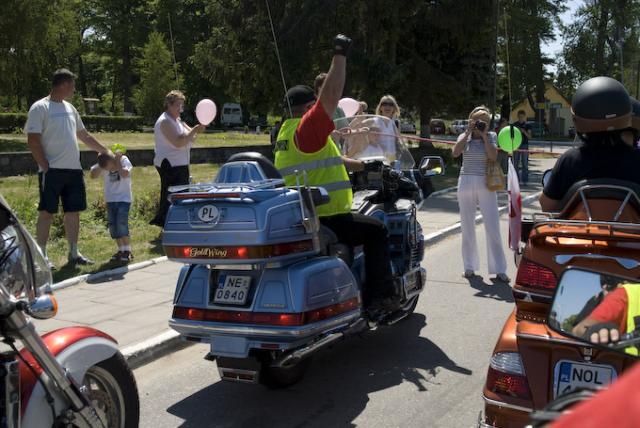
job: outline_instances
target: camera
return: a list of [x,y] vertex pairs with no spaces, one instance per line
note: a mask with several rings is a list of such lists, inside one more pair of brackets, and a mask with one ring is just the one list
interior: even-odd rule
[[475,129],[479,130],[480,131],[484,131],[487,125],[486,122],[479,120],[475,123]]

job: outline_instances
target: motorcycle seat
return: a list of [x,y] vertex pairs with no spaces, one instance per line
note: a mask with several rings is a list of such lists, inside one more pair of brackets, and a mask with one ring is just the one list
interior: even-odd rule
[[227,162],[252,161],[258,163],[268,179],[282,179],[283,177],[273,163],[267,158],[259,152],[242,152],[230,156]]

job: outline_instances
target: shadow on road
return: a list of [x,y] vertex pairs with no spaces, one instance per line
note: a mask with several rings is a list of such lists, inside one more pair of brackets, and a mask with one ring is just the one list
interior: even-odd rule
[[511,287],[505,283],[491,278],[487,283],[482,276],[475,275],[474,277],[467,279],[472,288],[478,290],[475,296],[480,297],[490,298],[501,301],[514,302],[514,300]]
[[471,371],[456,364],[434,342],[418,335],[427,322],[423,314],[415,314],[410,318],[391,327],[385,327],[366,334],[363,338],[353,338],[317,355],[302,382],[285,390],[270,390],[258,385],[243,385],[218,382],[169,407],[168,412],[184,420],[183,427],[210,427],[217,426],[240,427],[305,427],[309,426],[328,427],[347,427],[356,426],[353,422],[367,406],[369,394],[382,391],[405,382],[410,383],[416,392],[426,392],[430,384],[437,384],[436,376],[441,368],[471,376]]

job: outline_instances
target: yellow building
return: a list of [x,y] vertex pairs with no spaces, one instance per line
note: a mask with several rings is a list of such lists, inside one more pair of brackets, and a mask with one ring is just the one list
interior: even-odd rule
[[[547,131],[552,135],[557,135],[568,136],[569,130],[573,125],[571,110],[571,103],[559,91],[551,82],[546,82],[545,85],[545,123]],[[517,121],[517,112],[520,110],[525,110],[528,121],[535,121],[535,112],[527,98],[517,103],[511,112],[510,117],[511,122]]]

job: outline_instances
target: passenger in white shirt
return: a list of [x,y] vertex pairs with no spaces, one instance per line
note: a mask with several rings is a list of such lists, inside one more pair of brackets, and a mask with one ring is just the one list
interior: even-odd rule
[[198,133],[204,130],[204,126],[199,124],[191,128],[179,118],[184,107],[185,97],[182,92],[174,90],[168,93],[165,98],[165,110],[156,121],[154,128],[155,149],[154,164],[160,176],[161,186],[159,205],[157,213],[149,224],[164,227],[166,215],[169,208],[168,195],[168,188],[172,186],[189,184],[190,148]]
[[91,178],[103,177],[104,198],[107,205],[108,225],[111,236],[116,242],[119,250],[111,257],[111,261],[122,262],[130,262],[133,258],[132,250],[130,244],[128,220],[132,198],[131,175],[132,165],[129,159],[118,151],[115,155],[110,154],[102,154],[98,156],[98,163],[91,167]]
[[[59,69],[53,75],[51,92],[48,96],[34,103],[30,109],[25,127],[28,146],[39,168],[39,187],[40,199],[38,207],[39,212],[36,229],[37,242],[45,254],[51,224],[61,199],[63,208],[65,232],[69,245],[68,261],[72,264],[93,264],[93,262],[78,251],[79,219],[79,212],[86,209],[86,194],[77,138],[81,140],[90,148],[100,153],[108,153],[107,149],[94,138],[85,128],[76,108],[65,100],[71,97],[75,91],[75,75],[66,69]],[[50,261],[50,268],[55,268]]]

